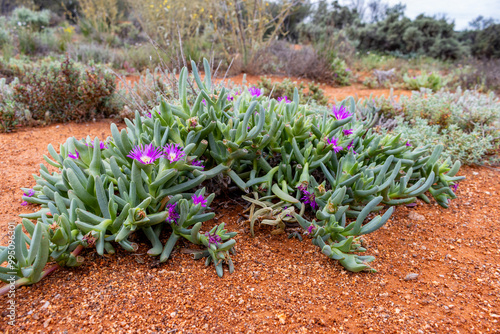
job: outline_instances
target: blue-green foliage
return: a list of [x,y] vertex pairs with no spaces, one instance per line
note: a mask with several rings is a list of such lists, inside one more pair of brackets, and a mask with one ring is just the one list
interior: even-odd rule
[[[338,261],[350,271],[372,270],[368,263],[374,258],[355,254],[366,250],[360,246],[360,236],[375,231],[385,223],[393,211],[392,207],[382,215],[367,219],[371,212],[382,211],[384,207],[415,202],[417,197],[429,202],[427,191],[444,207],[448,207],[448,200],[456,197],[449,186],[463,177],[456,177],[460,163],[437,163],[442,150],[439,145],[430,156],[427,147],[416,148],[405,145],[398,136],[380,135],[370,130],[374,118],[358,119],[353,98],[343,101],[344,115],[335,117],[329,112],[316,110],[300,104],[297,89],[290,103],[253,95],[246,91],[240,92],[215,89],[208,74],[202,81],[193,62],[194,77],[199,91],[194,101],[187,94],[187,69],[181,70],[179,82],[179,101],[163,102],[151,111],[151,117],[136,114],[135,121],[126,120],[127,129],[120,131],[112,124],[112,135],[102,148],[99,139],[78,140],[70,137],[58,153],[49,145],[51,158],[44,156],[46,161],[60,170],[51,174],[42,164],[34,195],[23,200],[41,205],[40,211],[22,216],[24,226],[31,237],[24,236],[20,225],[16,230],[16,261],[14,268],[18,276],[33,284],[42,277],[42,269],[47,261],[55,261],[61,265],[74,266],[82,262],[73,252],[80,246],[89,247],[94,241],[98,254],[113,253],[117,244],[131,252],[137,247],[129,241],[130,234],[142,231],[151,242],[150,256],[160,256],[160,262],[166,261],[178,239],[182,237],[193,243],[207,247],[194,258],[207,257],[207,264],[213,262],[218,274],[222,276],[222,263],[226,261],[231,272],[233,268],[229,253],[235,242],[222,224],[205,233],[200,233],[203,223],[215,217],[209,206],[215,195],[208,195],[206,207],[193,203],[192,195],[203,196],[209,181],[222,180],[221,185],[230,181],[248,195],[243,196],[251,206],[249,219],[252,229],[256,222],[273,225],[283,232],[287,224],[298,222],[327,256]],[[148,166],[126,156],[138,144],[150,144],[158,148],[170,144],[181,145],[185,156],[176,162],[163,157]],[[163,231],[171,231],[168,241],[164,245],[159,237]],[[1,248],[0,261],[6,261],[7,248]],[[178,216],[176,224],[171,222],[172,206]],[[192,163],[195,159],[203,162],[205,169]],[[205,73],[209,73],[209,63],[205,61]],[[71,158],[75,151],[80,152],[77,159]],[[37,219],[36,227],[29,219]]]

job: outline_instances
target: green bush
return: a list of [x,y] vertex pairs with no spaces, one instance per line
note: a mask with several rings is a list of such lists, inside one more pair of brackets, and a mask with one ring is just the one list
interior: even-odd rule
[[26,55],[32,55],[47,54],[52,51],[56,52],[60,52],[59,44],[56,36],[54,33],[53,29],[45,29],[40,32],[22,28],[17,30],[18,44],[20,53]]
[[117,69],[121,68],[126,58],[123,50],[111,48],[105,45],[101,45],[96,43],[87,44],[89,43],[80,43],[78,44],[70,45],[68,49],[68,53],[73,60],[86,64],[93,62],[97,64],[108,64],[114,68]]
[[495,143],[494,137],[490,134],[484,133],[479,127],[475,128],[470,132],[466,132],[454,123],[447,128],[444,128],[439,125],[430,125],[428,120],[417,117],[410,121],[404,121],[402,117],[398,117],[397,121],[398,126],[392,131],[397,134],[401,134],[403,139],[407,140],[415,145],[427,144],[438,145],[443,145],[444,149],[442,159],[450,158],[453,160],[458,160],[467,165],[489,163],[498,163],[500,159],[494,152],[499,149],[498,142]]
[[[386,125],[382,124],[383,127],[391,127],[397,123],[396,133],[401,133],[413,143],[417,144],[442,144],[445,148],[445,155],[461,161],[466,164],[479,163],[489,160],[495,161],[488,156],[498,148],[500,110],[500,100],[492,93],[487,95],[474,91],[463,91],[459,88],[455,93],[441,91],[434,93],[430,90],[424,88],[421,92],[413,91],[411,97],[401,96],[397,102],[392,95],[388,98],[380,97],[375,99],[374,107],[386,120]],[[396,121],[389,120],[396,117]]]
[[11,132],[19,122],[19,117],[16,113],[16,108],[15,103],[13,98],[13,94],[12,87],[6,83],[6,78],[0,78],[0,132]]
[[473,55],[479,58],[500,58],[500,23],[498,24],[492,24],[484,29],[479,31],[476,35],[473,43],[471,47]]
[[115,77],[97,66],[83,67],[77,66],[67,57],[64,61],[45,64],[20,78],[20,82],[13,87],[15,102],[24,106],[29,112],[30,118],[44,123],[69,121],[70,120],[83,121],[98,117],[108,117],[116,113],[119,107],[116,103],[113,94],[115,90]]
[[140,72],[146,69],[154,69],[159,66],[164,67],[165,64],[170,64],[172,59],[168,59],[168,56],[161,51],[155,48],[155,46],[150,43],[146,43],[141,45],[136,46],[132,46],[126,50],[126,59],[124,63],[123,68],[129,70],[130,73],[135,71]]
[[[49,156],[43,158],[58,171],[51,173],[43,163],[34,189],[23,188],[25,202],[41,205],[39,211],[22,215],[23,221],[15,229],[16,250],[9,260],[9,268],[1,269],[0,279],[4,281],[11,277],[3,274],[8,270],[17,279],[16,286],[37,283],[53,269],[43,270],[48,261],[74,268],[84,261],[81,251],[94,246],[98,255],[114,254],[117,246],[134,253],[139,247],[128,239],[135,233],[143,233],[152,245],[147,254],[159,257],[160,262],[167,261],[179,240],[186,240],[201,247],[194,255],[195,259],[206,258],[205,265],[213,264],[218,275],[223,276],[223,263],[228,264],[230,274],[235,269],[229,253],[235,244],[234,233],[227,233],[223,224],[208,227],[206,223],[216,216],[209,207],[217,192],[240,193],[249,206],[247,221],[253,236],[257,223],[274,227],[272,233],[284,233],[286,228],[299,226],[323,254],[353,272],[376,271],[368,265],[375,257],[358,254],[365,252],[361,237],[383,227],[394,211],[394,206],[412,203],[419,198],[430,204],[430,195],[445,209],[456,196],[450,186],[464,178],[457,175],[461,163],[438,162],[443,147],[438,145],[432,153],[425,147],[413,148],[391,134],[381,135],[371,130],[372,119],[358,119],[354,98],[350,98],[326,112],[300,103],[297,89],[289,103],[268,98],[255,89],[236,92],[212,85],[209,62],[204,60],[205,79],[200,78],[195,63],[191,62],[197,87],[194,95],[189,94],[187,67],[179,73],[178,99],[163,101],[148,114],[142,116],[136,112],[134,121],[126,120],[127,128],[120,131],[113,123],[108,140],[70,138],[56,150],[49,144]],[[0,246],[0,262],[7,262],[9,247]],[[0,295],[8,291],[8,286],[0,290]],[[290,236],[302,237],[296,232]],[[36,225],[29,219],[37,219]]]
[[353,29],[353,33],[359,41],[359,50],[367,51],[390,52],[402,55],[408,55],[412,56],[421,55],[427,55],[435,58],[446,59],[458,59],[466,54],[466,49],[458,39],[458,35],[454,31],[453,23],[448,22],[446,19],[440,19],[423,15],[419,15],[413,20],[405,17],[403,11],[395,11],[388,14],[386,18],[378,22],[366,25],[357,29]]
[[286,97],[292,99],[295,88],[299,90],[300,103],[308,103],[314,101],[320,105],[326,105],[328,102],[328,98],[324,95],[324,91],[320,89],[320,86],[315,84],[314,82],[304,85],[304,83],[297,84],[296,82],[292,82],[288,77],[279,82],[272,82],[268,77],[261,77],[256,85],[260,88],[263,88],[266,94],[271,94],[271,97],[277,99]]
[[423,88],[430,89],[435,92],[445,86],[448,80],[444,78],[439,74],[435,72],[428,73],[423,73],[419,75],[411,77],[406,73],[404,74],[403,79],[406,88],[412,90],[419,90]]
[[348,68],[345,61],[337,57],[335,57],[332,61],[331,65],[334,83],[340,86],[346,86],[350,85],[352,77],[352,73],[351,69]]
[[17,27],[28,28],[35,31],[39,31],[49,26],[50,22],[51,14],[50,10],[34,11],[24,7],[18,7],[11,13],[10,23],[12,27]]
[[144,114],[148,112],[163,100],[170,100],[176,97],[175,87],[172,87],[177,80],[174,74],[167,72],[164,68],[157,67],[152,71],[146,69],[145,73],[141,74],[138,80],[131,83],[127,82],[125,77],[121,77],[120,80],[117,91],[119,96],[123,97],[127,105],[121,114],[122,118],[133,118],[134,114],[133,111],[138,110]]
[[364,82],[362,84],[366,87],[370,89],[379,88],[380,86],[377,80],[374,76],[367,76],[363,81]]
[[9,30],[6,29],[0,26],[0,47],[1,49],[4,45],[12,42],[12,39]]
[[419,92],[412,92],[411,97],[401,96],[399,102],[405,119],[409,120],[416,117],[420,117],[428,120],[430,124],[436,124],[445,127],[454,124],[465,131],[471,131],[476,127],[486,129],[492,125],[500,119],[500,100],[491,93],[487,95],[472,91],[458,89],[455,93],[443,91],[444,90],[434,93],[425,89]]
[[32,71],[33,67],[35,63],[31,61],[28,57],[23,55],[23,56],[9,58],[8,60],[0,60],[0,73],[2,76],[7,78],[9,82],[16,77],[24,76],[25,73]]
[[461,63],[455,67],[450,75],[451,77],[450,86],[455,89],[459,87],[471,90],[477,90],[486,93],[492,91],[498,94],[500,93],[500,59],[486,59],[482,60],[468,59]]

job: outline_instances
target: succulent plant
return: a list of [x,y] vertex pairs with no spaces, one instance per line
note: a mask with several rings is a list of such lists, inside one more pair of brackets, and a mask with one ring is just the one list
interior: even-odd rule
[[[99,138],[79,140],[70,138],[60,146],[59,154],[50,144],[48,148],[51,157],[44,156],[45,161],[59,170],[51,174],[42,163],[33,196],[23,196],[24,201],[42,205],[37,213],[22,215],[23,223],[31,238],[23,234],[20,225],[16,230],[16,254],[11,262],[19,279],[28,284],[38,282],[46,262],[53,261],[60,265],[75,266],[82,262],[81,249],[95,246],[97,254],[114,253],[117,245],[134,252],[138,246],[129,241],[129,235],[142,231],[150,241],[149,256],[160,256],[160,262],[166,262],[180,237],[207,248],[195,254],[196,259],[207,257],[206,264],[213,263],[219,276],[223,274],[222,263],[228,264],[230,273],[235,270],[229,253],[234,250],[234,232],[227,232],[223,223],[201,234],[202,224],[215,217],[209,206],[216,195],[205,195],[204,181],[228,180],[246,194],[242,196],[250,204],[248,220],[253,235],[255,222],[276,226],[274,233],[283,233],[288,226],[299,224],[328,257],[338,260],[347,269],[353,271],[372,270],[368,264],[374,257],[353,254],[365,250],[360,244],[359,236],[375,231],[387,221],[396,205],[411,203],[418,198],[428,201],[427,191],[444,207],[455,195],[450,187],[463,178],[455,176],[460,166],[449,161],[437,163],[443,147],[437,146],[429,156],[429,147],[413,148],[396,136],[379,134],[370,129],[374,118],[359,119],[354,98],[344,100],[330,112],[322,112],[300,104],[297,89],[291,103],[279,102],[243,88],[240,94],[212,86],[208,62],[204,61],[206,77],[202,81],[193,62],[193,73],[199,92],[195,99],[187,95],[187,68],[179,73],[179,100],[163,101],[147,115],[136,113],[134,121],[126,120],[127,129],[119,131],[115,124],[111,125],[111,135],[103,146]],[[389,206],[384,214],[364,223],[370,213],[380,211]],[[159,236],[163,230],[171,231],[168,241],[163,245]],[[1,248],[0,260],[5,261],[5,248]],[[311,213],[316,216],[311,222],[307,218]],[[29,219],[37,219],[36,226]]]

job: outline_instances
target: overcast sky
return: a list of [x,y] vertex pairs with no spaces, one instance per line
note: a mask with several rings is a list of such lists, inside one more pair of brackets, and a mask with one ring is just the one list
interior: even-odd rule
[[[456,30],[462,30],[467,28],[470,21],[481,15],[487,18],[492,17],[497,20],[500,19],[500,0],[453,0],[449,1],[443,0],[383,0],[381,1],[393,5],[398,3],[402,3],[406,5],[405,15],[413,19],[421,13],[425,13],[426,15],[445,14],[450,20],[454,20]],[[365,0],[366,4],[369,0]]]

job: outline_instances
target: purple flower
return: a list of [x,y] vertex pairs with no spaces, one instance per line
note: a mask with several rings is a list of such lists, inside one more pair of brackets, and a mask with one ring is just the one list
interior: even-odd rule
[[258,97],[262,95],[262,93],[260,89],[256,87],[250,87],[248,90],[252,96]]
[[277,100],[278,102],[285,101],[285,103],[289,103],[291,102],[286,95],[283,97],[278,97]]
[[[146,114],[146,115],[148,118],[152,118],[152,113],[148,111]],[[162,115],[161,114],[159,110],[157,111],[158,115]]]
[[409,140],[408,140],[405,145],[408,147],[412,146]]
[[[350,143],[346,148],[347,152],[348,151],[351,149],[353,149],[353,142],[352,140]],[[353,154],[357,154],[357,153],[353,150]]]
[[[103,149],[108,149],[108,147],[104,142],[100,142],[100,147],[101,151]],[[94,148],[92,147],[94,147],[92,142],[90,143],[85,143],[86,146]]]
[[203,195],[198,195],[194,194],[191,199],[193,200],[193,203],[194,205],[201,204],[201,207],[206,207],[207,200],[205,199]]
[[178,224],[177,221],[179,219],[179,215],[176,211],[177,202],[172,204],[167,204],[166,209],[166,210],[168,213],[168,214],[165,221],[168,223],[175,223],[176,225]]
[[203,165],[203,161],[201,160],[196,159],[192,161],[191,164],[193,166],[197,166],[202,168],[203,169],[206,167]]
[[183,149],[180,145],[176,144],[167,144],[164,148],[165,152],[165,156],[170,162],[171,163],[178,161],[183,157],[185,156],[185,154],[182,149]]
[[205,235],[208,239],[208,243],[210,247],[211,244],[215,244],[216,246],[222,241],[221,237],[214,232],[214,234],[210,234],[209,232],[206,232]]
[[[24,196],[27,197],[32,197],[35,193],[34,189],[29,189],[27,193],[25,192],[24,191]],[[20,204],[24,206],[28,205],[28,202],[24,201]]]
[[338,139],[336,137],[332,137],[332,138],[327,140],[327,144],[329,145],[333,145],[333,149],[335,153],[339,153],[338,152],[343,150],[343,147],[338,145]]
[[336,106],[333,106],[333,111],[332,109],[333,115],[338,120],[342,120],[351,116],[352,116],[352,114],[348,112],[344,105],[339,107],[338,110]]
[[351,70],[348,68],[345,69],[346,72],[350,72]]
[[311,224],[307,229],[307,233],[306,231],[307,234],[311,234],[312,232],[315,228],[315,226]]
[[234,99],[234,97],[228,95],[227,98],[228,101],[233,101]]
[[75,159],[78,159],[80,155],[79,156],[79,152],[75,149],[75,153],[74,155],[70,153],[68,153],[68,157]]
[[318,209],[318,205],[315,200],[315,196],[314,193],[310,193],[309,191],[305,190],[304,192],[303,190],[304,196],[301,198],[303,202],[304,201],[305,204],[310,204],[310,205],[313,210],[317,210]]
[[207,104],[205,98],[204,100],[203,98],[202,102],[206,107]]
[[143,164],[153,164],[155,160],[160,159],[158,158],[164,157],[164,153],[162,152],[161,148],[155,148],[151,142],[150,144],[146,145],[138,145],[126,156],[136,160]]
[[297,189],[301,191],[302,192],[308,191],[307,190],[307,183],[305,182],[303,183],[301,183],[298,187],[297,185]]
[[353,129],[344,129],[343,132],[344,135],[347,136],[353,133]]
[[457,191],[459,184],[457,183],[455,183],[450,186],[453,190],[455,193]]

